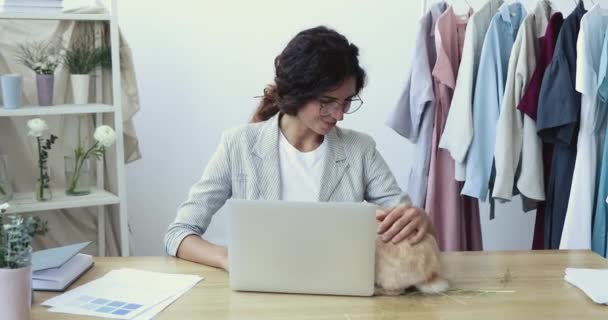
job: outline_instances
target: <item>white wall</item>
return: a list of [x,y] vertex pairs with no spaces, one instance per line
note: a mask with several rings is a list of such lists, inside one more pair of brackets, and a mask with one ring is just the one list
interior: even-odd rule
[[[185,199],[189,188],[200,176],[206,163],[216,148],[222,130],[246,122],[257,102],[254,98],[273,78],[273,59],[293,36],[300,30],[322,24],[335,28],[360,48],[362,63],[368,74],[368,84],[361,95],[365,103],[363,108],[343,121],[342,126],[367,132],[377,140],[378,148],[395,174],[402,189],[406,186],[406,177],[414,157],[412,145],[382,124],[385,116],[398,99],[411,58],[417,24],[422,8],[422,1],[385,0],[381,1],[311,0],[298,2],[273,0],[243,1],[210,1],[176,0],[167,3],[167,7],[157,6],[146,0],[119,1],[119,19],[122,30],[133,51],[141,99],[141,111],[134,117],[144,158],[127,166],[127,184],[128,204],[135,255],[158,255],[164,253],[163,237],[168,224],[174,219],[177,206]],[[530,248],[534,215],[530,213],[522,214],[520,201],[498,206],[495,220],[489,221],[487,204],[482,204],[482,224],[484,245],[487,250]],[[210,232],[212,239],[221,239],[223,231],[222,219],[215,219]],[[569,12],[573,6],[572,1],[558,1],[559,9]],[[456,12],[465,12],[464,1],[455,1]],[[474,8],[479,8],[484,1],[470,0]],[[526,1],[531,9],[535,1]]]

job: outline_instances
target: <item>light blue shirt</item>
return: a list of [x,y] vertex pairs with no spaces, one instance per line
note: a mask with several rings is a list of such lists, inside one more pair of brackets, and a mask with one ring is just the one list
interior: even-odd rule
[[[608,145],[604,138],[603,147],[603,151],[600,155],[600,165],[598,170],[601,171],[599,183],[597,189],[596,206],[593,218],[591,246],[593,251],[605,257],[608,257],[608,252],[607,243],[608,239],[607,228],[608,224],[607,219],[608,206],[606,200],[608,193]],[[594,127],[594,131],[599,133],[604,132],[608,136],[608,128],[606,125],[606,116],[608,113],[608,101],[602,97],[601,88],[598,92],[598,99]],[[600,65],[598,73],[598,83],[602,84],[608,80],[607,76],[608,60],[608,37],[604,36],[603,46],[600,61]]]
[[507,76],[508,64],[513,44],[522,21],[526,13],[524,6],[520,2],[510,4],[504,4],[498,9],[498,13],[494,16],[491,22],[483,44],[473,100],[473,138],[466,161],[466,178],[461,194],[473,197],[485,201],[488,191],[488,185],[493,174],[493,160],[497,121],[499,116],[501,102]]

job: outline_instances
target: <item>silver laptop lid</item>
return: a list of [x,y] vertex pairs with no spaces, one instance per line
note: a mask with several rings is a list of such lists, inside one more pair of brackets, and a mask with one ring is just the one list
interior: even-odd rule
[[372,295],[374,290],[375,243],[376,234],[375,206],[367,203],[343,203],[238,200],[231,199],[227,201],[228,227],[228,244],[230,285],[233,290],[367,296]]

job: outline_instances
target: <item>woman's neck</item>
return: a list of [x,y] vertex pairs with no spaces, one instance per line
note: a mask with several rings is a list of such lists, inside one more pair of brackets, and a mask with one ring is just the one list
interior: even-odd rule
[[308,128],[298,117],[285,114],[283,114],[280,119],[279,126],[283,134],[292,146],[302,152],[308,152],[316,149],[323,141],[324,136],[316,133]]

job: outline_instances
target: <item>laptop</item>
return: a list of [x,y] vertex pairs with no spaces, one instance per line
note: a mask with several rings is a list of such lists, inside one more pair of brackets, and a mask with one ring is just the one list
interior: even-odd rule
[[376,226],[374,205],[366,203],[306,202],[229,199],[226,204],[228,230],[229,281],[232,290],[245,291],[360,296],[372,296],[374,291]]

